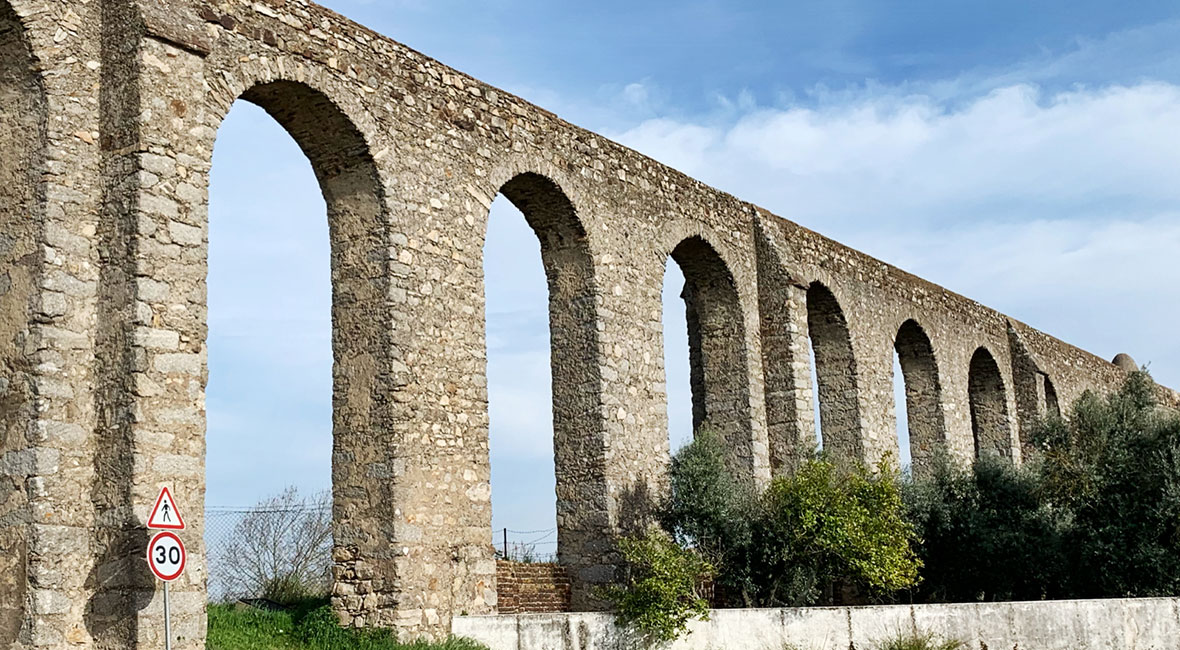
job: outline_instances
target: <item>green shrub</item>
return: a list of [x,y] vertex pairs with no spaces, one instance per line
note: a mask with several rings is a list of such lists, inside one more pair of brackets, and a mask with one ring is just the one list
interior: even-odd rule
[[919,564],[911,546],[916,540],[913,527],[905,521],[897,476],[882,466],[876,474],[859,467],[844,469],[820,458],[810,460],[791,476],[776,480],[761,497],[750,486],[734,478],[726,463],[727,448],[716,434],[703,430],[674,457],[670,471],[670,492],[661,520],[681,544],[698,549],[717,567],[718,603],[730,606],[755,607],[794,606],[833,601],[833,585],[851,585],[877,596],[911,586],[916,581]]
[[904,633],[875,645],[876,650],[965,650],[966,644],[957,640],[943,640],[932,634],[914,633]]
[[760,521],[760,504],[752,486],[737,481],[725,462],[727,452],[723,439],[709,429],[701,429],[695,434],[694,439],[673,457],[669,473],[669,496],[663,505],[660,518],[663,525],[683,546],[694,548],[710,560],[716,569],[719,601],[730,605],[750,607],[754,605],[757,588],[753,581],[753,550],[754,528]]
[[711,565],[696,552],[681,547],[669,535],[658,529],[652,528],[642,537],[621,539],[619,545],[626,562],[626,574],[622,585],[606,589],[604,595],[616,610],[620,624],[631,626],[653,641],[671,641],[681,635],[691,619],[707,620],[708,602],[701,596],[699,588],[714,575]]
[[1105,398],[1086,393],[1074,406],[1068,423],[1057,420],[1045,423],[1036,434],[1045,498],[1070,514],[1070,524],[1065,540],[1070,566],[1069,594],[1078,598],[1168,596],[1180,594],[1180,414],[1156,404],[1154,383],[1145,372],[1133,374],[1118,393]]
[[922,541],[917,550],[924,566],[922,583],[913,595],[916,600],[930,602],[1033,600],[1063,595],[1063,580],[1068,567],[1063,555],[1062,537],[1067,518],[1060,510],[1049,507],[1042,498],[1039,477],[1035,469],[1019,469],[1006,460],[987,456],[968,470],[956,469],[944,458],[937,460],[932,478],[907,484],[904,492],[909,519],[915,524]]
[[925,565],[923,586],[914,594],[916,600],[941,601],[1168,596],[1180,594],[1180,415],[1157,404],[1155,385],[1146,373],[1133,373],[1116,393],[1105,397],[1086,392],[1072,407],[1068,421],[1054,416],[1039,424],[1033,434],[1034,448],[1021,469],[999,458],[977,462],[972,471],[959,471],[940,461],[933,478],[906,486],[907,508],[923,539],[918,551]]
[[759,571],[755,576],[761,606],[798,606],[818,603],[833,584],[852,585],[868,594],[884,595],[916,584],[920,563],[912,547],[917,540],[913,526],[905,519],[898,478],[883,464],[875,474],[859,467],[843,469],[823,459],[811,459],[792,475],[775,480],[763,498],[763,521],[755,528]]

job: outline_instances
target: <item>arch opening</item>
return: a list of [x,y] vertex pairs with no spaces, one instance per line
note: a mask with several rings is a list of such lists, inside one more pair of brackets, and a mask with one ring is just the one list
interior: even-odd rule
[[[691,398],[691,430],[694,434],[706,427],[726,441],[735,472],[750,477],[754,462],[751,434],[749,393],[743,319],[735,281],[725,262],[713,247],[701,237],[694,236],[681,241],[669,254],[683,275],[684,283],[680,295],[685,305],[684,320],[687,335],[689,383]],[[665,271],[665,283],[671,272]]]
[[[394,462],[389,453],[391,375],[386,362],[392,351],[383,191],[365,139],[344,111],[323,93],[302,83],[278,81],[255,85],[243,93],[219,129],[211,198],[210,246],[203,251],[209,315],[197,340],[208,341],[209,363],[206,483],[212,484],[205,534],[210,565],[210,597],[239,595],[231,592],[261,587],[241,580],[218,584],[216,571],[232,571],[240,550],[224,539],[258,525],[298,532],[298,543],[276,544],[272,573],[290,573],[330,599],[344,622],[367,613],[369,622],[381,619],[366,608],[382,605],[349,603],[343,595],[369,589],[365,576],[390,572],[382,564],[387,540],[372,539],[371,530],[391,530],[380,507],[392,501],[389,482],[374,487],[370,477],[375,468]],[[238,455],[256,467],[259,442],[265,443],[269,481],[221,489],[214,475],[242,477],[226,459]],[[238,112],[251,115],[244,146],[220,140],[223,134],[233,139]],[[216,506],[252,506],[263,506],[226,521]],[[204,228],[202,215],[194,210],[189,226]],[[259,146],[257,127],[275,134]],[[241,405],[241,398],[253,396],[254,413]],[[307,158],[290,166],[280,166],[279,155],[289,161]],[[265,424],[249,424],[261,411]]]
[[[0,424],[0,456],[26,449],[25,431],[35,415],[32,390],[34,361],[25,352],[27,335],[39,301],[36,290],[41,258],[38,245],[42,228],[43,180],[47,120],[44,88],[22,21],[8,2],[0,0],[0,108],[0,220]],[[26,528],[28,500],[22,475],[19,480],[0,480],[0,577],[0,648],[14,644],[24,627],[30,540]],[[52,315],[50,308],[42,305],[39,310]]]
[[860,417],[857,398],[856,363],[853,353],[849,331],[843,311],[831,290],[820,282],[813,282],[807,290],[807,308],[808,330],[814,358],[816,390],[823,449],[835,458],[861,460]]
[[[602,535],[610,520],[606,509],[604,440],[597,424],[601,419],[602,406],[594,271],[587,236],[574,207],[565,192],[551,179],[531,171],[514,176],[499,189],[499,194],[521,215],[539,244],[539,261],[544,273],[543,289],[547,294],[547,315],[532,300],[532,293],[524,299],[532,305],[512,304],[515,317],[525,316],[534,330],[529,336],[549,337],[541,366],[529,372],[530,400],[544,394],[546,380],[550,383],[552,435],[539,431],[530,442],[534,458],[529,470],[536,474],[536,461],[552,461],[553,472],[536,479],[534,487],[557,497],[544,507],[547,514],[529,515],[541,524],[510,524],[499,512],[512,516],[509,510],[491,513],[500,527],[544,531],[517,540],[534,546],[534,555],[550,555],[555,545],[556,561],[569,568],[574,584],[571,608],[583,609],[593,594],[579,587],[579,569],[597,564],[607,550]],[[507,435],[504,406],[511,406],[511,400],[494,401],[501,384],[520,387],[520,373],[526,369],[502,367],[495,337],[501,334],[497,320],[499,286],[493,285],[497,278],[488,264],[495,258],[498,234],[490,224],[484,252],[490,413],[492,445],[499,453],[501,437]],[[522,488],[521,481],[493,467],[498,493]],[[517,238],[503,251],[518,268],[522,261]],[[537,268],[531,255],[523,261],[526,267]],[[503,370],[503,382],[496,377]],[[555,528],[555,542],[549,530]],[[508,551],[512,551],[511,531]]]
[[995,455],[1007,458],[1012,458],[1012,444],[1007,404],[1006,388],[999,367],[994,358],[986,348],[981,347],[975,351],[970,363],[968,381],[968,392],[972,429],[974,440],[976,457],[980,458],[986,455]]
[[[930,339],[918,323],[908,319],[898,330],[894,347],[897,364],[900,368],[904,385],[905,420],[911,470],[916,477],[930,474],[937,448],[945,442],[945,426],[941,401],[941,387],[937,365]],[[899,412],[899,422],[902,416]]]
[[689,349],[688,325],[684,309],[676,309],[677,302],[681,301],[685,279],[680,268],[671,257],[666,260],[661,298],[664,350],[665,387],[669,450],[673,455],[693,439],[692,385],[690,378],[690,356],[683,353]]
[[1044,379],[1045,405],[1046,415],[1050,417],[1061,417],[1062,414],[1057,392],[1051,379],[1045,374]]
[[815,347],[808,337],[808,360],[813,429],[814,433],[814,448],[822,452],[824,448],[823,423],[821,415],[819,383],[815,351]]
[[556,531],[553,409],[548,289],[537,236],[521,212],[502,194],[492,201],[483,251],[489,423],[489,443],[493,540],[499,558],[511,561],[548,561],[556,558]]

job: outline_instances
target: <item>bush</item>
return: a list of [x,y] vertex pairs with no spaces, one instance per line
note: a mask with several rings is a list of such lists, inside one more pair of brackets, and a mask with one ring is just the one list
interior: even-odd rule
[[906,487],[908,512],[924,539],[918,551],[925,565],[923,586],[915,595],[918,600],[947,601],[1168,596],[1180,594],[1180,415],[1157,405],[1156,388],[1147,373],[1133,373],[1117,393],[1104,397],[1087,392],[1073,406],[1068,421],[1055,417],[1042,422],[1033,433],[1034,448],[1022,469],[1000,459],[983,459],[970,471],[959,471],[940,461],[932,478]]
[[754,527],[760,520],[758,499],[752,487],[736,480],[726,464],[726,449],[722,437],[708,429],[700,429],[693,440],[673,457],[669,473],[669,496],[662,507],[660,519],[664,527],[682,546],[694,548],[710,560],[717,570],[718,599],[738,606],[753,607],[756,588],[753,582],[753,551]]
[[713,570],[710,564],[694,551],[683,548],[664,532],[654,528],[642,537],[620,540],[620,548],[626,561],[626,575],[622,586],[606,589],[604,595],[617,611],[620,624],[632,626],[651,640],[658,642],[675,640],[686,629],[688,621],[694,619],[707,620],[708,602],[700,595],[700,587],[712,578]]
[[917,550],[924,566],[922,583],[913,596],[921,602],[942,602],[1030,600],[1061,596],[1067,567],[1063,557],[1062,536],[1066,519],[1063,513],[1048,506],[1042,498],[1039,477],[1035,469],[1021,469],[1000,458],[986,456],[968,470],[955,469],[944,457],[937,460],[932,478],[907,484],[904,492],[908,518],[914,522],[922,541]]
[[758,573],[756,578],[761,606],[801,606],[834,599],[828,590],[835,585],[850,586],[870,595],[886,595],[917,583],[920,563],[911,546],[917,541],[913,526],[905,520],[898,480],[883,463],[875,475],[859,467],[843,469],[823,459],[811,459],[793,475],[775,480],[763,498],[764,519],[757,528]]
[[718,435],[702,430],[674,457],[670,471],[670,495],[663,509],[662,522],[682,544],[699,549],[717,568],[718,602],[729,606],[766,607],[832,602],[835,582],[857,587],[878,595],[910,586],[917,580],[918,562],[911,547],[915,539],[914,529],[904,519],[897,477],[883,467],[874,476],[862,468],[841,469],[822,459],[812,459],[793,475],[778,480],[759,498],[751,486],[736,480],[726,466],[726,449]]
[[291,604],[309,599],[326,597],[331,587],[331,561],[332,543],[331,494],[325,493],[309,498],[303,498],[295,487],[289,487],[281,494],[261,501],[238,522],[227,542],[210,558],[214,573],[220,577],[225,596],[232,598],[265,598],[281,604]]
[[1065,542],[1071,567],[1068,591],[1078,598],[1170,596],[1180,593],[1180,416],[1174,411],[1162,408],[1156,403],[1154,383],[1145,372],[1133,374],[1118,393],[1105,398],[1086,393],[1074,406],[1068,423],[1057,420],[1045,423],[1034,436],[1041,460],[1045,498],[1068,513],[1071,519]]
[[876,650],[964,650],[967,645],[957,640],[943,640],[932,634],[924,633],[904,633],[880,643],[875,646]]

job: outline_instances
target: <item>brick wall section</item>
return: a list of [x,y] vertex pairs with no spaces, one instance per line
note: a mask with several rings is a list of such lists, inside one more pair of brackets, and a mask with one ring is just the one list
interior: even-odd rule
[[535,613],[557,613],[570,611],[571,585],[568,574],[564,568],[556,564],[529,564],[501,561],[497,561],[497,581],[498,611],[502,614]]

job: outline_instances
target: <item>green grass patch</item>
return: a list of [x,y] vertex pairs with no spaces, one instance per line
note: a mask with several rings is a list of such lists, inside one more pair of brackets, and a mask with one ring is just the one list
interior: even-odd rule
[[964,650],[966,646],[961,641],[941,639],[932,634],[914,633],[906,633],[880,643],[876,646],[877,650]]
[[328,605],[321,600],[301,602],[284,611],[270,611],[220,604],[210,605],[208,611],[207,650],[487,650],[484,646],[470,640],[454,638],[440,643],[417,642],[405,644],[397,642],[391,631],[372,629],[359,630],[342,628]]

